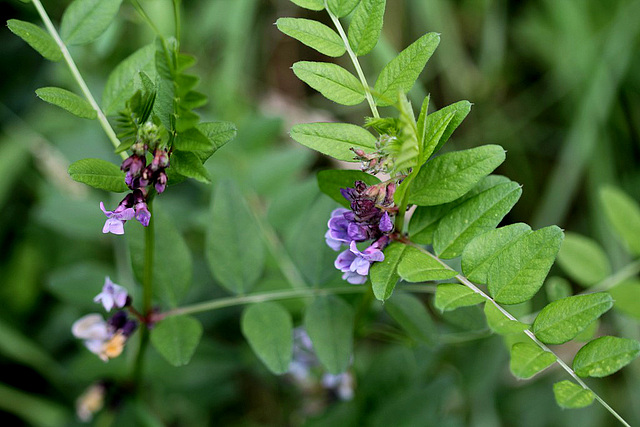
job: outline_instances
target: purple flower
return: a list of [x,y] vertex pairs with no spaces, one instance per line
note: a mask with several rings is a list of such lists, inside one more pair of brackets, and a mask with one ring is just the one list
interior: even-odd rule
[[110,311],[113,307],[122,308],[126,305],[128,294],[126,289],[112,282],[110,278],[107,276],[101,292],[94,298],[94,302],[101,302],[106,311]]
[[325,235],[327,245],[333,250],[338,251],[343,243],[348,243],[353,239],[350,239],[348,233],[349,221],[344,218],[345,213],[349,212],[349,210],[344,208],[338,208],[331,213],[331,217],[328,222],[329,229]]
[[355,284],[357,285],[364,284],[367,280],[367,276],[365,275],[361,275],[356,272],[355,272],[348,271],[343,273],[342,278],[344,280],[351,284]]
[[120,235],[124,234],[124,222],[133,218],[135,214],[134,209],[126,206],[124,201],[113,211],[107,211],[104,206],[103,202],[100,202],[100,208],[107,217],[107,221],[106,221],[102,231],[104,233],[111,233]]
[[167,184],[168,179],[165,171],[160,171],[157,176],[155,184],[155,188],[158,193],[162,193],[165,189]]
[[363,251],[359,251],[356,245],[356,242],[352,241],[349,249],[339,254],[334,264],[336,268],[343,272],[343,279],[353,284],[361,284],[365,282],[371,265],[374,262],[384,261],[384,255],[380,249],[376,242]]
[[384,213],[380,219],[379,224],[379,230],[385,233],[392,231],[393,227],[393,224],[389,215],[388,212],[384,212]]
[[135,217],[143,226],[147,227],[150,221],[151,215],[145,202],[140,202],[135,205]]

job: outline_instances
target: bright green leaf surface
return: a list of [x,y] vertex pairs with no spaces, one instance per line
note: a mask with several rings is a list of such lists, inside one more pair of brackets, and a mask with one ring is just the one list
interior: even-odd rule
[[293,342],[293,323],[290,313],[277,303],[269,302],[250,305],[243,313],[241,321],[242,332],[253,350],[268,368],[272,372],[276,374],[282,374],[288,371],[292,356]]
[[[466,117],[469,114],[472,104],[467,100],[457,102],[441,109],[427,116],[425,125],[421,129],[421,122],[418,123],[418,130],[421,135],[424,134],[424,150],[426,156],[436,153],[446,143],[453,133]],[[441,137],[437,141],[429,137],[428,131],[431,127],[431,123],[436,123],[443,117],[451,113],[453,115]]]
[[640,255],[640,208],[639,203],[617,188],[609,186],[601,189],[600,194],[600,198],[607,218],[620,239],[625,243],[631,252],[635,255]]
[[555,355],[542,349],[537,345],[531,342],[521,342],[513,345],[510,352],[511,356],[510,367],[511,372],[517,377],[523,379],[528,379],[553,364],[556,360]]
[[206,249],[207,261],[215,279],[228,290],[236,294],[243,294],[248,292],[255,286],[263,271],[265,260],[265,251],[260,231],[238,187],[230,181],[223,181],[215,189],[208,225],[206,239]]
[[491,264],[502,251],[523,236],[530,233],[531,229],[527,224],[521,223],[515,223],[507,226],[492,230],[480,235],[471,241],[464,249],[462,255],[462,269],[467,278],[476,283],[487,284],[487,273]]
[[149,76],[154,81],[156,76],[155,65],[155,46],[151,44],[136,51],[121,62],[116,67],[110,74],[102,94],[102,107],[105,114],[110,116],[116,114],[125,107],[125,102],[137,88],[136,81],[139,77],[139,72],[143,72]]
[[376,138],[369,132],[361,127],[355,125],[343,123],[311,123],[294,125],[290,132],[291,137],[299,143],[322,153],[344,161],[355,162],[354,153],[350,149],[361,149],[368,153],[376,150]]
[[593,402],[595,397],[592,391],[584,388],[568,380],[565,380],[554,384],[553,389],[556,401],[559,406],[566,409],[571,409],[582,408],[591,405]]
[[183,132],[179,132],[174,142],[173,146],[176,150],[189,151],[203,151],[212,149],[212,145],[210,141],[202,132],[195,128],[191,128]]
[[590,342],[580,349],[573,360],[573,369],[579,376],[604,377],[613,374],[628,364],[633,360],[640,355],[640,342],[632,339],[621,338],[612,336],[603,336]]
[[125,192],[129,190],[124,181],[125,175],[119,167],[107,161],[100,159],[83,159],[75,162],[69,166],[68,172],[73,180],[83,183],[95,188],[113,192]]
[[291,0],[292,2],[293,3],[301,7],[312,10],[317,11],[323,10],[324,8],[324,0]]
[[[153,277],[154,295],[167,305],[174,307],[181,301],[191,285],[193,273],[193,263],[191,254],[186,242],[172,219],[160,209],[157,203],[153,211],[155,232],[162,239],[155,239],[154,252],[154,264]],[[131,255],[132,267],[138,281],[142,283],[144,267],[144,228],[136,221],[131,221],[126,224],[126,235]]]
[[193,355],[202,335],[203,328],[200,322],[195,318],[188,316],[171,316],[164,319],[154,326],[150,334],[151,342],[156,350],[173,366],[182,366],[188,364]]
[[574,233],[567,232],[559,253],[558,254],[558,263],[572,279],[583,286],[591,286],[601,281],[611,274],[611,266],[607,257],[600,245],[591,239],[581,235]]
[[192,178],[204,183],[211,183],[211,178],[209,173],[198,156],[192,152],[184,151],[174,151],[171,158],[171,172],[179,174],[186,177]]
[[317,173],[318,188],[323,192],[346,208],[350,208],[350,202],[341,195],[340,190],[342,188],[354,187],[355,181],[362,181],[369,185],[374,185],[381,182],[380,180],[374,176],[358,170],[324,170]]
[[382,29],[386,0],[362,0],[356,9],[349,27],[348,34],[348,41],[354,53],[359,56],[365,55],[371,51],[377,43]]
[[490,293],[498,303],[515,304],[529,300],[535,295],[542,285],[546,276],[554,261],[563,239],[562,230],[555,226],[551,226],[527,234],[518,240],[499,254],[492,263],[487,274],[487,280]]
[[60,32],[62,39],[69,45],[89,43],[97,38],[105,31],[117,14],[123,0],[74,0],[67,8],[62,17]]
[[353,348],[353,327],[354,315],[352,307],[338,296],[324,296],[316,298],[307,308],[304,317],[304,326],[311,339],[316,355],[328,372],[332,374],[338,374],[346,371],[349,365]]
[[375,84],[374,89],[377,104],[381,106],[391,105],[397,100],[398,92],[407,93],[412,87],[439,43],[440,38],[438,34],[434,33],[428,33],[409,46],[383,68]]
[[489,174],[505,160],[505,153],[502,147],[495,145],[486,145],[475,148],[448,153],[435,158],[423,166],[414,180],[408,203],[424,206],[438,205],[454,201],[472,189],[481,179]]
[[7,21],[8,29],[22,39],[45,58],[52,61],[60,61],[63,57],[61,50],[50,35],[44,30],[38,26],[31,23],[15,19],[11,19]]
[[640,319],[640,279],[630,279],[619,284],[609,290],[610,295],[612,296],[615,302],[614,309],[623,313],[636,319]]
[[292,68],[296,76],[330,100],[340,104],[349,106],[361,103],[365,98],[365,92],[361,82],[352,74],[337,64],[319,62],[299,61],[294,64]]
[[437,333],[436,328],[424,304],[416,297],[408,293],[396,292],[391,298],[386,301],[384,307],[387,312],[408,334],[412,338],[417,341],[429,344],[433,344]]
[[370,278],[374,295],[379,300],[384,301],[390,297],[400,277],[397,271],[398,265],[409,246],[395,242],[388,246],[384,251],[385,259],[381,262],[377,262],[372,265],[370,271]]
[[339,18],[348,15],[358,4],[361,0],[326,0],[329,10]]
[[463,285],[453,283],[439,284],[437,287],[435,299],[435,307],[442,311],[447,311],[454,310],[460,307],[464,307],[478,304],[486,300],[483,296],[475,292],[469,288]]
[[430,256],[424,253],[418,249],[413,247],[408,247],[398,265],[397,271],[401,278],[408,282],[422,282],[438,280],[445,280],[455,277],[458,273],[454,270],[447,268]]
[[342,40],[338,34],[329,27],[319,22],[312,20],[300,18],[279,18],[276,23],[279,30],[285,34],[296,39],[306,45],[325,55],[333,57],[340,57],[345,53],[346,49]]
[[542,342],[549,344],[561,344],[572,339],[613,306],[613,300],[609,294],[604,292],[584,295],[577,295],[552,302],[543,308],[536,318],[533,325],[533,331]]
[[447,130],[450,123],[454,118],[454,114],[452,112],[447,114],[432,114],[427,116],[424,130],[416,129],[417,135],[421,149],[421,153],[419,159],[419,163],[423,164],[428,160],[432,153],[435,146],[443,136]]
[[521,188],[515,181],[495,186],[474,196],[452,210],[441,219],[434,233],[434,249],[439,256],[446,259],[454,258],[460,255],[467,244],[477,236],[495,228],[516,203],[522,192]]
[[208,138],[211,145],[211,149],[197,153],[198,156],[203,163],[206,160],[223,146],[235,138],[237,134],[237,130],[236,125],[230,122],[221,121],[217,122],[206,122],[200,123],[195,127]]
[[484,309],[489,327],[495,332],[502,335],[506,335],[519,333],[528,328],[527,324],[517,321],[511,320],[503,313],[491,302],[486,302]]
[[54,87],[44,87],[36,90],[37,96],[44,101],[57,106],[81,118],[94,119],[97,117],[97,113],[87,101],[75,94],[65,89]]

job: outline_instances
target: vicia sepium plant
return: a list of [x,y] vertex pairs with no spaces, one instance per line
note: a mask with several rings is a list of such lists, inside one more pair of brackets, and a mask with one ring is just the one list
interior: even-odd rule
[[[615,304],[609,292],[592,292],[558,299],[543,307],[530,324],[513,316],[511,307],[530,301],[539,291],[563,243],[563,231],[555,226],[534,230],[522,222],[497,228],[522,194],[520,185],[492,172],[506,159],[502,147],[491,145],[440,154],[441,148],[470,111],[471,103],[462,101],[430,113],[427,95],[417,115],[406,96],[439,43],[440,35],[428,32],[402,51],[384,67],[371,87],[357,59],[374,49],[382,29],[386,0],[291,0],[300,7],[327,13],[335,29],[315,20],[281,17],[276,24],[281,31],[325,55],[338,58],[346,54],[356,75],[336,63],[300,61],[292,65],[296,76],[330,100],[349,107],[367,101],[371,111],[362,126],[345,123],[312,123],[295,125],[290,136],[301,144],[342,161],[359,163],[361,171],[343,170],[322,171],[317,175],[320,189],[345,207],[331,212],[325,243],[340,253],[334,263],[348,283],[370,285],[376,298],[385,302],[409,283],[436,283],[434,306],[442,312],[483,303],[488,326],[496,333],[504,336],[510,346],[512,373],[519,378],[529,378],[557,362],[574,379],[557,382],[552,389],[560,407],[578,409],[597,400],[625,425],[629,425],[579,377],[612,375],[640,354],[640,342],[616,337],[598,337],[580,349],[571,368],[546,345],[571,342]],[[390,313],[410,333],[416,333],[416,323],[429,318],[423,308],[418,315],[415,302],[394,305]],[[394,108],[388,116],[379,114],[379,106]],[[347,31],[340,19],[351,16]],[[403,300],[414,301],[405,294]]]

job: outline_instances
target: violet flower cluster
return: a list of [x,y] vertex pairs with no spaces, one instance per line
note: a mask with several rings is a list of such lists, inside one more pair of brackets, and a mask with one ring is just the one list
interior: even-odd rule
[[[334,264],[336,268],[343,272],[342,278],[352,284],[362,284],[366,282],[371,264],[384,260],[383,249],[388,245],[390,240],[389,236],[394,228],[392,218],[397,210],[393,201],[396,183],[384,183],[368,187],[363,181],[356,181],[353,188],[340,189],[341,193],[350,203],[351,209],[339,208],[333,211],[328,222],[328,230],[325,235],[327,246],[338,252],[345,244],[348,248],[339,254]],[[373,240],[372,244],[361,252],[358,248],[357,243]]]
[[[120,355],[128,338],[132,335],[137,327],[137,321],[128,317],[127,311],[119,310],[111,317],[105,321],[102,315],[97,313],[88,314],[77,320],[72,327],[72,333],[75,337],[83,340],[86,347],[93,353],[97,355],[105,362]],[[126,289],[112,282],[109,277],[106,277],[102,290],[94,299],[94,302],[100,302],[107,312],[114,308],[121,309],[131,305],[131,300]]]
[[[169,166],[170,151],[159,146],[159,139],[157,133],[157,127],[151,123],[147,123],[141,127],[139,139],[131,147],[132,155],[123,161],[120,169],[126,173],[125,183],[132,191],[119,204],[115,210],[107,212],[102,201],[99,206],[107,217],[102,233],[124,234],[124,223],[134,218],[144,226],[148,226],[151,216],[147,203],[150,192],[153,188],[157,193],[161,193],[165,190],[167,183],[167,177],[166,170]],[[147,165],[147,154],[152,160]]]

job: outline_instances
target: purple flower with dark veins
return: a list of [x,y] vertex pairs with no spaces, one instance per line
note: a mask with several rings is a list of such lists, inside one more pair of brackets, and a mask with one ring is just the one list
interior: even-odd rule
[[135,212],[133,208],[127,207],[126,204],[122,203],[113,211],[107,211],[104,206],[103,202],[100,202],[100,208],[107,217],[107,221],[106,221],[102,231],[104,233],[111,233],[119,235],[124,234],[124,222],[131,219],[135,216]]
[[351,242],[349,249],[339,254],[334,264],[336,268],[343,272],[343,279],[353,284],[361,284],[365,282],[372,262],[379,262],[384,260],[384,255],[377,244],[378,241],[363,251],[358,250],[355,242]]
[[167,177],[166,172],[162,171],[160,171],[157,176],[156,181],[154,186],[156,190],[159,194],[161,193],[165,190],[167,183],[168,178]]
[[325,235],[326,242],[329,247],[335,251],[340,250],[341,245],[345,243],[349,243],[351,240],[348,235],[348,231],[349,221],[344,218],[344,213],[349,212],[349,210],[344,208],[339,208],[332,211],[328,224],[329,229]]
[[385,233],[391,232],[393,228],[393,224],[389,215],[388,212],[384,212],[384,213],[380,219],[379,224],[379,230]]
[[110,311],[113,307],[122,308],[127,304],[128,293],[126,289],[112,282],[110,278],[107,276],[101,292],[94,298],[93,302],[101,302],[106,311]]
[[135,206],[135,217],[144,227],[148,226],[150,221],[151,215],[145,202],[138,202]]

